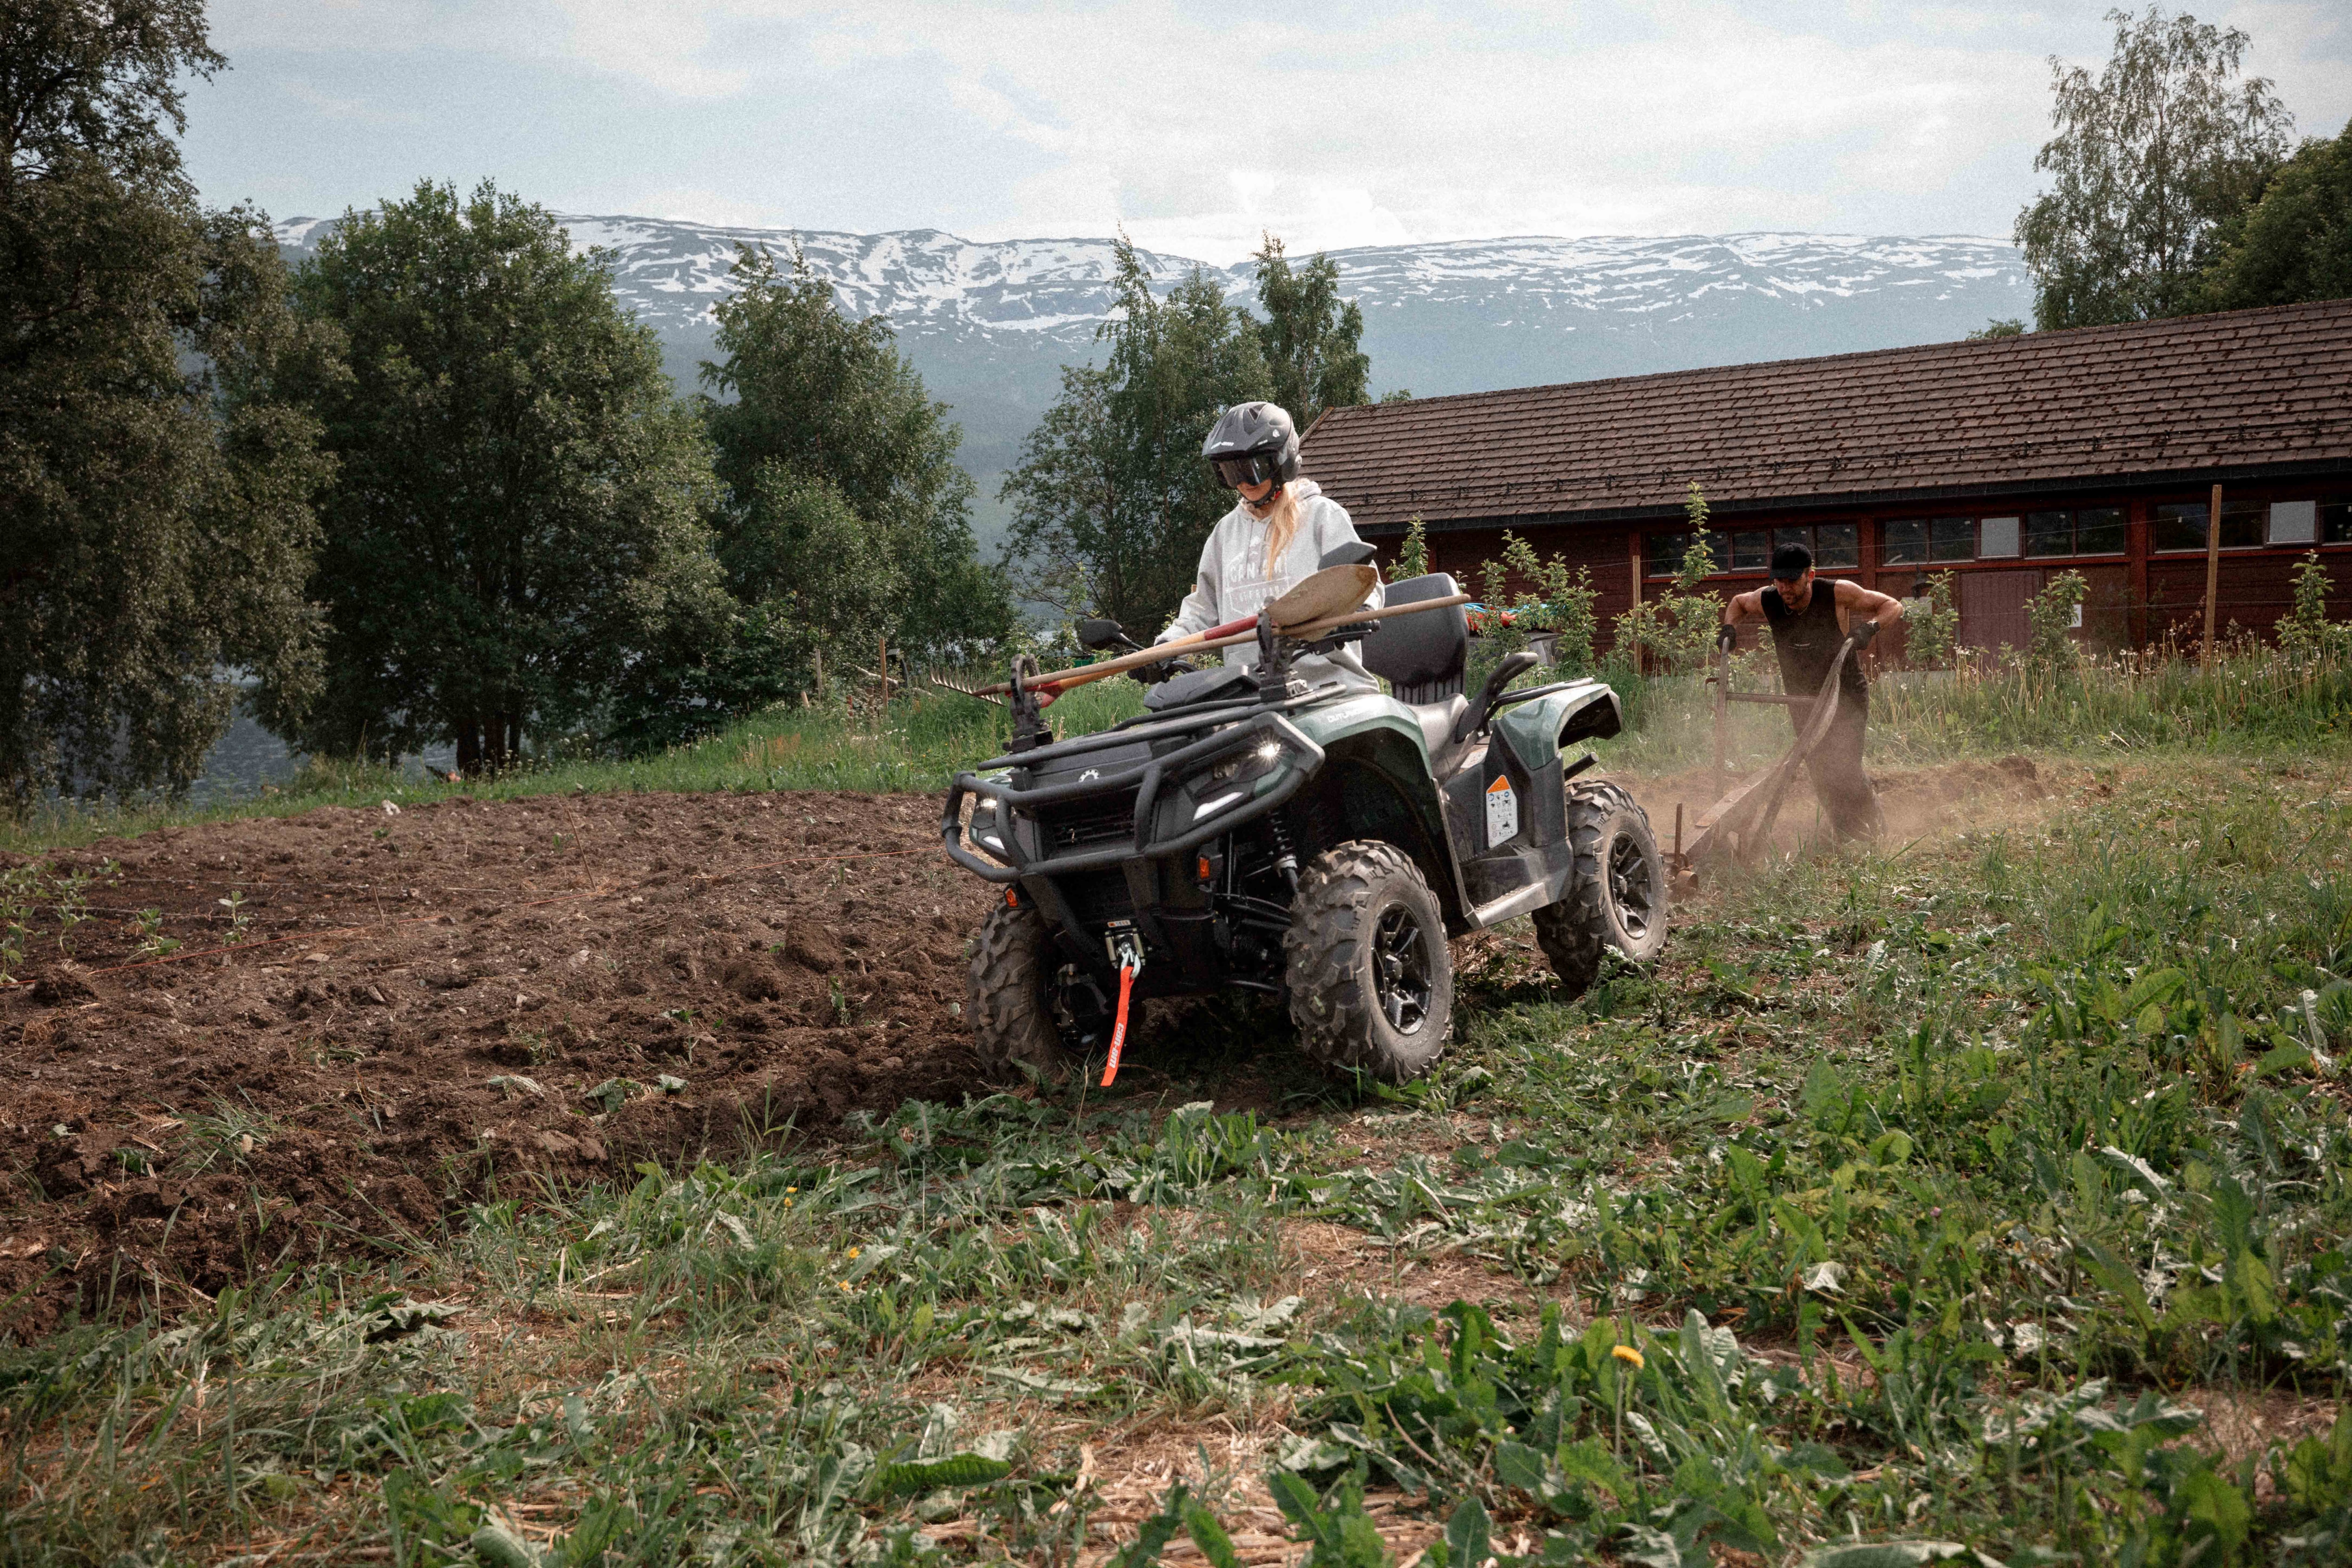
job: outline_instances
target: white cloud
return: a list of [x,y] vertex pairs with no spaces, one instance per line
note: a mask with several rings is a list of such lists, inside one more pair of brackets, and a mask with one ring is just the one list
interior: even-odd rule
[[[1497,3],[1444,10],[1412,0],[1281,6],[1237,26],[1229,5],[865,2],[834,5],[750,0],[214,0],[221,47],[307,52],[321,62],[307,89],[357,113],[366,86],[330,79],[336,62],[424,51],[496,57],[630,89],[629,113],[563,121],[577,141],[575,184],[543,195],[562,205],[725,219],[870,228],[949,226],[977,238],[1105,233],[1121,222],[1140,243],[1222,261],[1239,258],[1270,228],[1299,248],[1521,234],[1664,233],[1811,227],[2000,232],[2032,189],[2032,151],[2047,133],[2048,55],[2103,58],[2108,29],[2091,5],[1901,5],[1890,0],[1630,0],[1615,5]],[[2254,68],[2277,78],[2308,132],[2332,131],[2352,109],[2352,30],[2334,5],[2261,0],[2228,13],[2256,37]]]

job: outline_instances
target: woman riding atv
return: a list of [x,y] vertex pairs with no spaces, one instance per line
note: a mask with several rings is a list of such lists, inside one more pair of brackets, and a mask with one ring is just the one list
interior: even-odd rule
[[[1269,401],[1235,405],[1219,418],[1202,449],[1223,484],[1237,491],[1237,504],[1217,522],[1202,549],[1194,588],[1157,640],[1162,643],[1253,614],[1319,568],[1335,548],[1361,545],[1348,512],[1299,473],[1300,441],[1289,413]],[[1328,655],[1303,655],[1292,666],[1295,677],[1310,687],[1332,680],[1366,691],[1378,688],[1350,643]],[[1224,649],[1225,663],[1247,668],[1259,658],[1255,642]],[[1376,584],[1364,607],[1381,607],[1383,591]]]

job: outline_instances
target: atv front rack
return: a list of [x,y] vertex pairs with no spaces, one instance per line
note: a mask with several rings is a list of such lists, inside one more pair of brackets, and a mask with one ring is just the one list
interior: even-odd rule
[[[1289,801],[1324,763],[1324,750],[1276,711],[1262,708],[1176,750],[1131,765],[1074,780],[1026,788],[970,771],[958,773],[945,796],[940,831],[943,848],[957,864],[992,883],[1009,884],[1029,875],[1074,873],[1114,868],[1138,858],[1159,859],[1179,858]],[[1153,837],[1160,805],[1170,791],[1234,753],[1261,746],[1270,738],[1280,741],[1291,761],[1256,783],[1248,798],[1195,818],[1169,837]],[[1133,801],[1133,841],[1058,855],[1030,856],[1021,842],[1016,814],[1114,797]],[[1190,715],[1161,729],[1152,726],[1109,731],[993,760],[983,768],[1024,772],[1097,751],[1129,747],[1195,728],[1198,721]],[[986,858],[965,847],[964,804],[973,798],[994,801],[1001,859]]]

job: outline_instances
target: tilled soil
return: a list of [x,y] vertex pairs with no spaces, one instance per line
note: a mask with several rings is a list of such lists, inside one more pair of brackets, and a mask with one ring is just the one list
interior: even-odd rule
[[[931,796],[631,794],[307,814],[166,829],[48,858],[47,877],[87,871],[87,918],[66,927],[56,893],[32,900],[27,983],[0,991],[0,1334],[44,1332],[72,1307],[90,1312],[145,1298],[167,1308],[249,1278],[278,1258],[429,1244],[454,1206],[556,1179],[585,1179],[834,1127],[846,1115],[982,1088],[962,1014],[966,944],[994,892],[941,855]],[[2042,795],[2032,764],[2021,758],[1880,777],[1892,827],[1907,837],[1962,799]],[[1517,926],[1457,942],[1457,967],[1539,963]],[[1629,780],[1669,842],[1675,802],[1706,800],[1711,778]],[[1181,1016],[1155,1007],[1129,1039],[1131,1071],[1182,1035]],[[182,945],[161,958],[141,948],[154,934]]]
[[[452,1205],[556,1178],[607,1174],[638,1159],[722,1151],[916,1097],[957,1098],[978,1079],[961,1012],[965,946],[991,893],[940,855],[934,799],[854,795],[694,795],[646,794],[339,810],[157,831],[52,858],[56,872],[117,867],[87,887],[89,917],[63,932],[52,897],[32,911],[29,984],[0,992],[0,1152],[10,1177],[0,1223],[0,1328],[38,1333],[78,1299],[84,1312],[145,1295],[167,1306],[247,1277],[290,1246],[296,1257],[431,1236]],[[142,952],[141,910],[161,911],[160,935],[184,944],[161,963]]]

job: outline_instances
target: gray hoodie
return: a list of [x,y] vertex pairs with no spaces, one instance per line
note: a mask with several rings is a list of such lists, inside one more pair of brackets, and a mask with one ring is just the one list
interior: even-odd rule
[[[1348,512],[1308,479],[1292,480],[1288,487],[1299,508],[1299,524],[1280,560],[1269,564],[1265,558],[1268,523],[1238,504],[1217,522],[1202,549],[1195,586],[1158,640],[1163,642],[1253,614],[1318,569],[1323,554],[1336,546],[1360,542]],[[1352,644],[1329,656],[1307,655],[1295,661],[1294,675],[1310,686],[1334,679],[1360,689],[1377,689],[1377,683],[1364,668]],[[1259,655],[1255,643],[1245,643],[1223,650],[1227,665],[1254,668]],[[1376,584],[1364,605],[1375,609],[1384,603],[1383,588]]]

